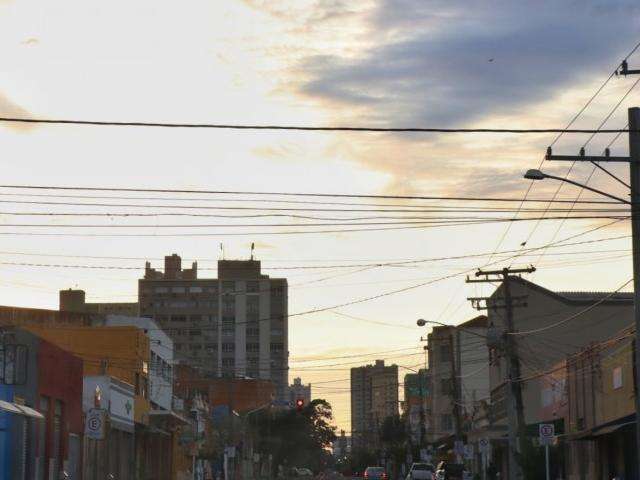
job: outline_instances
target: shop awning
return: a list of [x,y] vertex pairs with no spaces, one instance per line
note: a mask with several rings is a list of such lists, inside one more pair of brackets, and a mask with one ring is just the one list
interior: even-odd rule
[[172,410],[151,410],[149,413],[150,418],[164,419],[168,420],[172,420],[177,423],[187,424],[190,422],[182,416],[178,414]]
[[21,415],[24,413],[20,410],[19,410],[15,404],[2,400],[0,400],[0,410],[6,411],[12,413]]
[[25,415],[32,418],[40,419],[44,419],[43,415],[37,411],[29,407],[22,405],[16,405],[23,413]]
[[0,410],[6,411],[14,414],[21,415],[33,418],[40,419],[44,419],[44,416],[37,411],[29,407],[1,400],[0,401]]
[[630,415],[626,416],[591,429],[573,434],[566,435],[566,440],[593,440],[604,435],[611,434],[625,427],[636,424],[635,414]]

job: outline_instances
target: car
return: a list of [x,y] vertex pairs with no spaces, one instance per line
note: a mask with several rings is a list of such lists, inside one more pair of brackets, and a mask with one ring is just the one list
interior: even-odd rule
[[445,462],[441,462],[438,466],[435,477],[436,480],[466,480],[465,475],[465,470],[464,465],[460,464]]
[[413,463],[407,475],[406,480],[433,480],[436,470],[433,464],[427,463]]
[[365,469],[364,476],[364,480],[385,480],[388,478],[384,467],[374,466],[370,466]]

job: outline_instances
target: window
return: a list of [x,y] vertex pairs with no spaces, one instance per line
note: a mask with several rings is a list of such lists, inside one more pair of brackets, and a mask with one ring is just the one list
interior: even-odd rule
[[259,313],[260,296],[248,296],[246,301],[247,317],[252,316],[257,317]]
[[453,422],[452,415],[450,414],[444,414],[442,415],[441,416],[441,430],[444,431],[448,431],[453,429]]
[[189,348],[190,348],[191,351],[198,351],[202,349],[202,345],[198,344],[190,344]]
[[193,324],[196,324],[201,323],[202,319],[202,315],[191,315],[190,320]]
[[210,353],[217,351],[218,347],[217,349],[218,345],[215,343],[208,343],[206,344],[205,345],[205,350]]
[[613,369],[613,389],[619,389],[623,387],[623,375],[622,366],[620,366]]
[[183,347],[184,346],[180,343],[175,343],[174,346],[174,350],[177,351],[181,351]]
[[171,292],[174,293],[185,293],[185,287],[183,286],[175,286],[171,288]]
[[168,293],[168,288],[166,287],[155,287],[154,290],[155,293]]
[[192,293],[201,293],[203,292],[203,288],[199,286],[193,286],[189,287],[189,292]]
[[222,343],[222,351],[225,352],[231,352],[235,351],[235,344],[233,343]]
[[233,293],[235,290],[235,282],[233,281],[223,281],[222,284],[222,293]]
[[253,327],[251,327],[246,329],[246,336],[249,337],[255,337],[259,336],[260,331],[259,328]]
[[234,366],[235,362],[234,358],[223,358],[222,361],[222,366],[225,367]]
[[190,329],[189,334],[189,336],[201,336],[202,334],[201,330],[199,329]]
[[175,315],[171,317],[171,319],[173,322],[177,322],[181,323],[186,322],[186,316],[182,315]]
[[270,346],[270,351],[273,352],[282,352],[284,347],[285,346],[281,343],[271,343]]
[[216,286],[212,286],[210,287],[206,287],[206,292],[214,294],[216,294],[217,296],[218,290]]
[[281,286],[272,286],[270,290],[271,294],[272,297],[276,297],[276,298],[285,296],[284,295],[284,288]]
[[247,281],[246,284],[246,289],[247,293],[258,293],[259,291],[259,282],[257,281]]
[[272,328],[271,331],[271,336],[282,336],[283,334],[284,333],[282,329],[276,328]]
[[260,348],[258,347],[260,347],[258,343],[247,343],[246,346],[246,351],[249,352],[259,352]]

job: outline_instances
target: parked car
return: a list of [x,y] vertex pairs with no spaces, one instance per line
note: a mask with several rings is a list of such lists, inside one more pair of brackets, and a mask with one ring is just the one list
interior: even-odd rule
[[365,469],[364,476],[364,480],[387,480],[387,475],[385,469],[382,467],[370,466]]
[[438,466],[435,477],[436,480],[466,480],[465,471],[464,465],[455,463],[441,462]]
[[291,469],[291,476],[295,478],[313,478],[314,476],[313,472],[307,468],[297,468],[295,467]]
[[433,480],[436,470],[433,464],[427,463],[413,463],[407,475],[406,480]]

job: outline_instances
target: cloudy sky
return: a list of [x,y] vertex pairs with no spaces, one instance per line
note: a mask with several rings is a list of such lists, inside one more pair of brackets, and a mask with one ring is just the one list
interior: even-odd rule
[[[109,2],[0,0],[0,115],[9,116],[144,121],[400,127],[564,127],[640,39],[640,5],[633,1],[507,1],[341,0],[113,1]],[[418,195],[465,195],[522,197],[528,186],[521,173],[538,165],[551,136],[324,133],[135,129],[1,124],[0,132],[2,183],[17,184]],[[0,298],[2,304],[56,308],[58,288],[83,287],[92,300],[134,300],[140,270],[89,270],[17,266],[10,262],[58,263],[142,267],[144,257],[159,265],[161,256],[175,252],[213,268],[223,241],[227,258],[246,258],[252,241],[270,275],[289,277],[291,313],[320,308],[427,282],[486,262],[488,257],[393,268],[306,270],[276,270],[276,266],[327,265],[452,256],[515,249],[527,238],[532,246],[577,234],[599,225],[592,220],[516,224],[505,233],[505,224],[361,233],[190,237],[97,237],[9,235],[37,230],[6,225],[17,223],[70,224],[70,219],[2,216]],[[339,381],[317,385],[316,396],[326,396],[335,406],[338,426],[349,429],[347,366],[336,360],[315,363],[294,363],[308,357],[372,353],[357,362],[375,359],[374,352],[417,346],[421,331],[414,327],[416,317],[458,323],[474,315],[464,298],[482,292],[468,286],[458,276],[401,293],[323,313],[293,317],[290,322],[293,373],[313,382]],[[614,289],[629,278],[628,238],[520,259],[540,266],[532,279],[552,289]],[[636,80],[614,77],[574,126],[596,128]],[[29,192],[2,190],[0,212],[70,211],[71,207],[6,203],[36,198],[6,195]],[[608,129],[625,127],[627,106],[638,105],[638,92],[632,91],[607,122]],[[555,145],[558,152],[575,153],[588,137],[566,135]],[[423,361],[416,348],[412,356],[377,355],[407,367],[415,367]],[[623,195],[625,190],[598,172],[589,184]],[[626,234],[624,222],[583,237],[590,239]],[[614,136],[601,134],[589,142],[588,150],[598,154]],[[70,259],[54,255],[132,256],[136,260]],[[548,199],[558,185],[535,185],[530,196]],[[592,170],[582,164],[571,171],[572,179],[584,181]],[[624,136],[611,146],[615,154],[627,152]],[[575,198],[578,190],[562,187],[560,198]],[[545,166],[547,170],[565,174],[567,165]],[[629,61],[640,65],[640,54]],[[56,233],[73,233],[61,226]],[[624,167],[613,167],[623,177]]]

